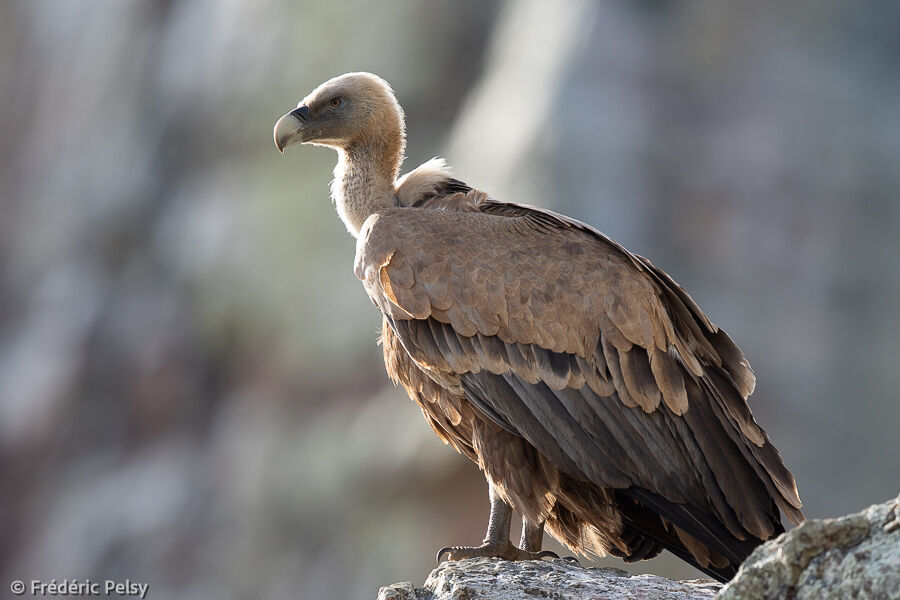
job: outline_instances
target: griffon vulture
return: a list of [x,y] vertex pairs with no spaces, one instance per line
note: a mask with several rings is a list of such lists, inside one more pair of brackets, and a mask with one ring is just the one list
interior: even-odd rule
[[[454,178],[441,159],[431,160],[398,179],[405,146],[404,115],[389,84],[372,73],[348,73],[321,84],[275,124],[274,138],[278,151],[299,143],[333,147],[339,155],[331,190],[338,214],[357,241],[354,271],[383,317],[383,347],[387,372],[419,406],[438,437],[481,467],[489,484],[491,511],[486,538],[480,546],[443,548],[448,559],[489,556],[513,560],[541,558],[543,529],[577,554],[618,556],[627,561],[649,559],[665,549],[719,580],[728,580],[755,546],[782,532],[781,511],[795,524],[803,519],[795,481],[746,404],[756,379],[741,350],[667,274],[584,223],[540,208],[498,201]],[[513,509],[523,517],[523,533],[518,548],[508,540]]]

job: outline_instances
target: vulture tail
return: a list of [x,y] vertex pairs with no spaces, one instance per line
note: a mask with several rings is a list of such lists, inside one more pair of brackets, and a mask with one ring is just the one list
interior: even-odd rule
[[[761,541],[749,535],[747,540],[739,540],[711,515],[688,505],[673,503],[652,492],[636,487],[616,490],[616,499],[625,525],[659,544],[672,553],[720,582],[726,582],[733,578],[739,566]],[[709,560],[702,561],[678,533],[675,527],[704,546],[709,555]],[[663,519],[677,525],[667,527]]]

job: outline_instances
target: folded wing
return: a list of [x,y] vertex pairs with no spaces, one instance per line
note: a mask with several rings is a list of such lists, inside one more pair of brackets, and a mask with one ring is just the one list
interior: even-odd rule
[[631,495],[724,556],[733,550],[730,543],[715,544],[716,540],[767,539],[781,530],[779,508],[795,523],[802,519],[795,481],[745,403],[756,381],[742,353],[726,334],[710,322],[691,299],[674,281],[643,258],[633,255],[588,226],[547,211],[456,194],[456,204],[444,197],[432,207],[394,209],[372,216],[362,229],[357,248],[356,272],[414,364],[443,388],[464,396],[491,421],[527,441],[568,475]]

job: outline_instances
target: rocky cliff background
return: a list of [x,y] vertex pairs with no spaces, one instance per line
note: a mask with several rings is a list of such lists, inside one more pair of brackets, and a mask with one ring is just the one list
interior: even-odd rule
[[[271,125],[316,83],[347,70],[372,70],[391,80],[408,115],[410,137],[408,166],[447,153],[460,177],[501,199],[543,205],[591,223],[670,272],[745,350],[760,379],[751,406],[795,473],[809,517],[841,515],[897,494],[900,368],[900,7],[886,0],[746,3],[639,1],[541,3],[535,0],[349,3],[264,1],[18,1],[0,3],[0,572],[2,579],[123,578],[148,582],[156,598],[284,598],[302,586],[310,598],[369,598],[385,582],[424,578],[439,546],[480,540],[489,508],[479,472],[435,439],[410,403],[387,383],[374,341],[379,321],[352,273],[353,246],[326,197],[333,155],[306,147],[281,158],[271,145]],[[659,559],[627,568],[672,577],[697,576],[675,560]]]

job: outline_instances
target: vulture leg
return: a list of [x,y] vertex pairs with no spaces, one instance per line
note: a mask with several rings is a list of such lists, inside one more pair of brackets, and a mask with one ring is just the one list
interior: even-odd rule
[[[488,528],[485,539],[480,546],[456,546],[442,548],[437,555],[437,560],[439,564],[446,553],[448,560],[458,560],[482,557],[495,557],[507,560],[539,560],[546,557],[559,558],[555,553],[547,551],[543,552],[539,551],[542,539],[543,524],[537,527],[526,524],[523,528],[523,549],[518,548],[510,542],[509,537],[512,513],[512,508],[500,498],[493,486],[489,483],[491,506]],[[526,537],[529,545],[525,548]]]
[[[533,523],[523,516],[523,527],[519,546],[520,550],[531,553],[536,553],[542,558],[548,558],[559,559],[560,557],[555,553],[551,551],[541,551],[543,539],[544,526],[544,522]],[[575,556],[566,556],[561,560],[576,564],[581,564]]]
[[531,552],[540,552],[542,546],[544,525],[544,522],[533,523],[523,517],[523,525],[519,548],[524,551]]

